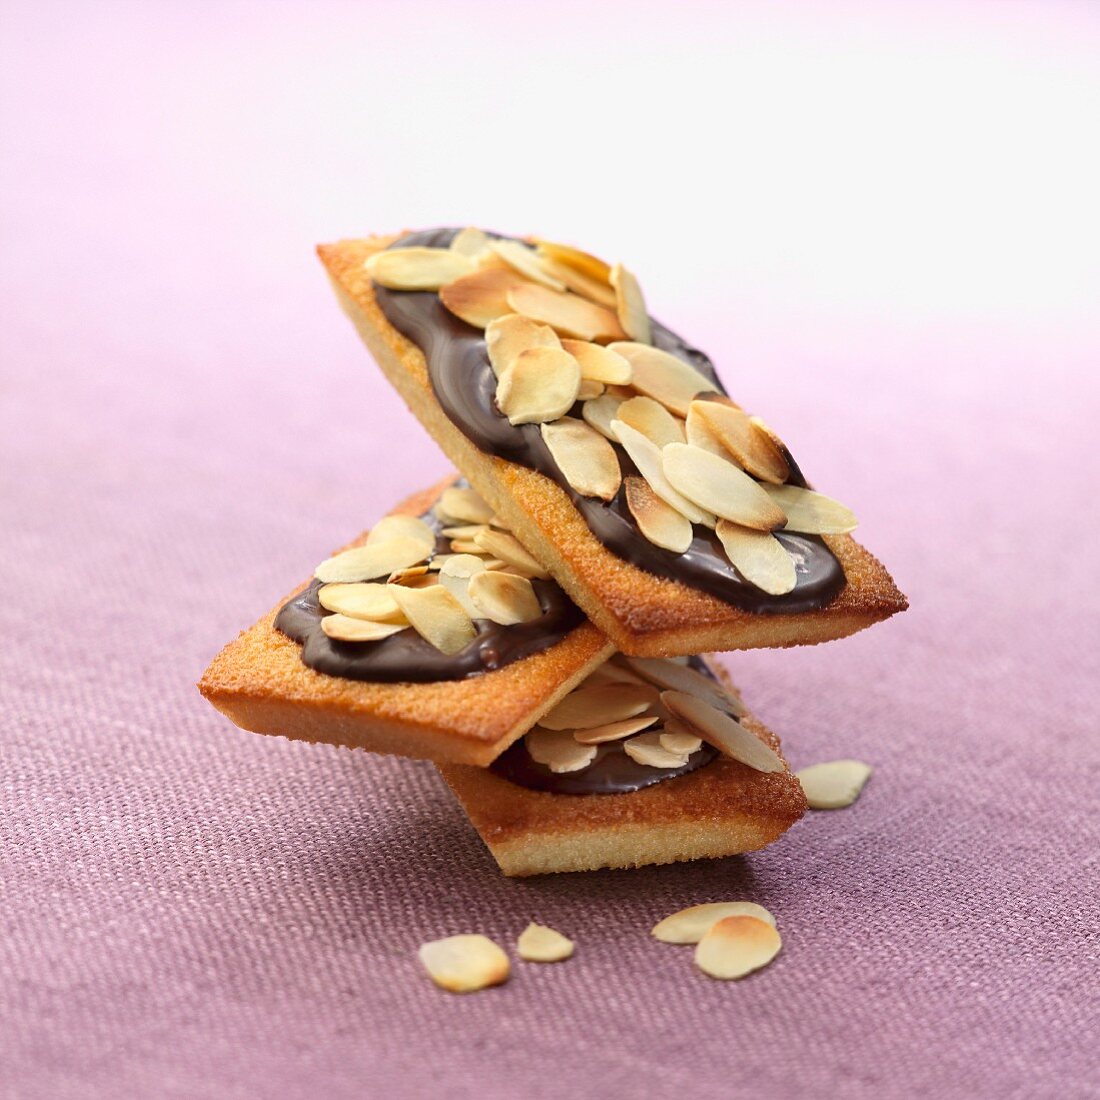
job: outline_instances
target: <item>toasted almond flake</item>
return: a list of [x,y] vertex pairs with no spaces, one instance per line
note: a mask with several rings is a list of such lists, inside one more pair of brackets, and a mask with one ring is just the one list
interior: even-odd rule
[[541,259],[534,250],[516,240],[493,240],[489,246],[501,259],[521,275],[536,283],[557,291],[565,291],[566,285],[547,271]]
[[390,575],[387,581],[388,586],[396,584],[405,586],[422,587],[427,584],[433,584],[437,582],[437,578],[434,573],[430,574],[429,566],[425,564],[411,567],[396,571]]
[[597,754],[597,746],[582,745],[575,740],[570,730],[559,731],[536,727],[527,733],[524,743],[530,756],[537,762],[547,766],[554,773],[567,773],[581,770],[591,764]]
[[447,249],[419,247],[384,250],[374,254],[365,263],[366,271],[375,282],[390,289],[435,291],[444,285],[471,273],[475,268],[469,257]]
[[531,922],[517,940],[517,952],[524,961],[548,963],[562,961],[571,957],[575,950],[573,941],[556,930]]
[[501,531],[489,530],[475,537],[475,544],[487,555],[499,559],[508,565],[519,569],[531,576],[546,579],[550,576],[541,566],[511,534]]
[[694,536],[691,522],[681,513],[660,498],[643,478],[632,476],[625,478],[625,494],[628,507],[640,530],[647,540],[656,545],[676,553],[683,553],[690,547]]
[[339,613],[322,616],[321,624],[322,631],[329,637],[335,640],[351,642],[372,642],[382,640],[408,627],[406,623],[386,623],[350,617]]
[[687,762],[687,756],[671,752],[662,746],[659,732],[651,732],[642,734],[625,742],[623,748],[627,755],[636,762],[645,766],[664,769],[680,768]]
[[452,655],[460,651],[476,637],[476,630],[471,619],[458,600],[440,584],[433,587],[422,589],[392,586],[391,591],[395,600],[408,619],[411,625],[426,641],[445,654]]
[[630,363],[622,356],[601,345],[582,340],[564,339],[561,346],[576,358],[581,368],[582,378],[600,382],[606,384],[629,385],[632,377],[632,369]]
[[751,584],[772,595],[783,595],[793,590],[796,584],[797,576],[794,560],[783,545],[771,534],[730,523],[723,519],[716,525],[716,533],[729,560]]
[[562,293],[527,282],[510,290],[507,296],[508,303],[512,310],[538,322],[548,324],[561,335],[588,341],[608,341],[622,339],[624,334],[613,312],[571,293]]
[[751,915],[732,915],[719,920],[709,928],[697,945],[694,956],[696,964],[708,976],[723,980],[738,979],[767,965],[780,951],[782,944],[780,935],[772,924]]
[[397,538],[404,538],[416,541],[424,547],[425,556],[435,548],[436,536],[432,528],[419,517],[397,514],[383,517],[369,532],[365,545],[372,546]]
[[510,963],[504,951],[490,939],[480,934],[463,934],[425,943],[418,950],[419,959],[433,982],[442,989],[457,993],[473,992],[505,982],[510,975]]
[[594,686],[611,683],[622,683],[643,684],[647,682],[631,670],[619,664],[613,659],[609,659],[588,675],[583,683],[584,687]]
[[791,485],[764,486],[770,498],[784,513],[786,520],[784,529],[793,532],[812,534],[845,534],[855,529],[859,525],[853,513],[843,505],[821,493]]
[[828,810],[848,807],[855,802],[872,773],[871,766],[856,760],[844,759],[808,766],[795,773],[803,788],[810,808],[816,810]]
[[692,522],[713,526],[715,522],[714,514],[699,506],[675,489],[663,471],[662,449],[637,430],[617,419],[612,421],[611,428],[642,476],[657,496]]
[[459,603],[470,618],[475,620],[482,614],[469,596],[468,589],[471,578],[487,568],[484,559],[468,554],[456,554],[451,556],[441,569],[439,575],[439,582]]
[[647,715],[643,714],[638,717],[610,723],[584,730],[574,731],[574,737],[581,744],[591,745],[614,741],[629,737],[650,727],[659,720],[658,715]]
[[561,262],[540,252],[543,269],[550,275],[561,282],[571,291],[609,310],[615,310],[617,302],[615,290],[607,282],[596,279],[582,271]]
[[560,471],[572,488],[581,495],[610,501],[617,495],[621,482],[621,472],[618,458],[610,442],[582,420],[570,417],[563,417],[556,422],[541,424],[541,434]]
[[496,400],[501,411],[513,425],[544,422],[558,419],[566,413],[576,401],[580,383],[580,371],[576,360],[564,350],[546,347],[534,347],[519,353],[498,380]]
[[463,539],[453,538],[451,541],[451,549],[453,553],[463,555],[481,555],[485,553],[474,539]]
[[582,402],[592,400],[601,396],[605,391],[605,384],[582,378],[580,385],[578,389],[577,399]]
[[617,443],[617,439],[611,429],[611,421],[615,419],[619,405],[623,402],[622,398],[605,393],[601,396],[585,403],[581,411],[584,421],[605,437]]
[[470,524],[488,524],[493,514],[491,508],[473,489],[453,486],[444,490],[440,497],[438,506],[444,514],[454,520]]
[[315,577],[324,583],[347,583],[373,580],[419,563],[426,557],[428,552],[421,541],[411,538],[400,536],[344,551],[322,562],[315,570]]
[[450,245],[450,250],[475,260],[490,244],[490,238],[481,230],[475,227],[465,227],[456,234]]
[[770,530],[783,525],[784,514],[759,484],[732,463],[689,444],[671,443],[660,451],[662,471],[673,488],[698,506],[740,525],[762,530]]
[[616,312],[622,327],[632,341],[648,345],[651,341],[651,327],[642,290],[635,276],[621,264],[614,264],[610,274],[610,282],[616,293]]
[[508,313],[490,322],[485,331],[486,346],[491,367],[498,380],[521,352],[536,347],[562,348],[562,344],[554,330],[547,325],[537,323],[517,313]]
[[609,349],[625,357],[632,365],[632,385],[639,392],[653,398],[680,416],[685,417],[696,394],[715,392],[715,384],[694,367],[668,352],[637,342],[612,343]]
[[611,266],[604,261],[584,251],[572,246],[535,237],[535,243],[539,252],[579,271],[600,282],[609,283],[611,270]]
[[[509,566],[501,560],[496,558],[491,558],[485,557],[485,569],[492,570],[502,570],[507,571],[513,568]],[[527,575],[525,570],[520,575]]]
[[446,527],[442,528],[440,533],[446,538],[472,540],[475,534],[487,529],[488,525],[483,523],[452,527]]
[[571,692],[539,721],[545,729],[571,731],[591,729],[639,716],[656,701],[657,693],[647,685],[619,683],[593,687],[582,687]]
[[669,413],[665,407],[650,397],[638,396],[623,402],[618,411],[618,419],[639,431],[660,448],[675,442],[681,443],[685,441],[684,422]]
[[530,284],[512,269],[494,269],[490,268],[467,275],[443,286],[439,292],[440,301],[453,314],[474,327],[484,329],[495,319],[515,311],[508,305],[508,295],[513,289]]
[[687,442],[694,446],[725,459],[730,458],[729,453],[712,430],[707,422],[700,413],[699,408],[706,403],[702,401],[692,401],[687,416],[685,425]]
[[710,928],[720,920],[730,916],[751,916],[774,927],[776,922],[772,914],[762,906],[748,901],[708,903],[688,907],[668,916],[655,925],[651,934],[661,942],[673,944],[697,944]]
[[469,579],[468,588],[469,597],[479,613],[476,617],[485,618],[504,626],[533,621],[542,615],[542,608],[529,579],[500,571],[482,571]]
[[725,689],[719,682],[674,658],[641,658],[620,656],[625,665],[645,680],[663,689],[668,689],[699,697],[719,709],[737,715],[744,715],[747,711],[740,699]]
[[717,401],[702,400],[692,402],[691,411],[696,413],[704,420],[714,436],[744,470],[758,479],[775,484],[782,484],[789,475],[790,469],[784,457],[768,437],[755,427],[749,415],[739,408]]
[[672,754],[687,757],[700,749],[703,741],[693,734],[685,727],[670,728],[666,725],[659,735],[660,747]]
[[661,693],[660,699],[672,714],[686,722],[699,736],[721,752],[760,772],[779,772],[784,770],[783,761],[775,751],[754,733],[726,713],[695,696],[678,691],[669,690]]
[[379,622],[398,622],[407,626],[406,620],[384,584],[376,583],[325,584],[318,590],[318,602],[322,608],[348,617]]

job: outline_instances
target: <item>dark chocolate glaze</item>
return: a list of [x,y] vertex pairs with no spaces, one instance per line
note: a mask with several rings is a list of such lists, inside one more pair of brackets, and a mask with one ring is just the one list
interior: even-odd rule
[[[309,667],[326,674],[360,681],[420,683],[461,680],[504,667],[518,660],[550,648],[585,620],[583,614],[554,582],[534,578],[531,582],[544,614],[528,623],[502,626],[489,620],[474,620],[478,636],[456,655],[445,655],[410,628],[376,642],[344,642],[330,638],[321,627],[321,619],[329,614],[318,602],[319,581],[315,580],[282,607],[273,623],[277,629],[302,645],[302,661]],[[436,553],[449,553],[449,540],[439,539]],[[438,528],[433,515],[421,517]]]
[[[521,738],[490,764],[490,770],[502,778],[521,786],[552,793],[577,795],[630,793],[666,780],[690,773],[710,763],[720,754],[706,742],[681,767],[673,769],[654,768],[634,761],[623,749],[621,741],[605,743],[597,747],[597,756],[587,768],[575,772],[556,773],[533,759],[527,751],[525,739]],[[689,664],[704,675],[716,680],[709,666],[700,657],[691,657]]]
[[[799,613],[823,608],[837,596],[846,583],[842,567],[820,537],[779,532],[775,535],[795,557],[797,586],[785,596],[772,596],[750,584],[730,564],[714,531],[696,524],[690,548],[681,555],[653,545],[642,535],[629,511],[623,490],[609,503],[577,494],[562,476],[535,423],[512,427],[495,405],[496,380],[489,364],[483,332],[454,316],[442,304],[436,293],[391,291],[375,284],[376,299],[388,321],[424,352],[434,393],[450,419],[481,450],[536,470],[551,478],[568,494],[594,534],[611,552],[652,574],[693,586],[741,609],[762,614]],[[658,323],[652,322],[654,345],[685,360],[713,381],[715,392],[725,393],[709,358]],[[416,232],[398,240],[392,247],[420,246],[446,247],[458,230],[439,229]],[[613,443],[624,477],[638,472],[622,447]],[[791,470],[790,484],[806,485],[796,463],[786,452]],[[579,402],[570,415],[581,416]]]

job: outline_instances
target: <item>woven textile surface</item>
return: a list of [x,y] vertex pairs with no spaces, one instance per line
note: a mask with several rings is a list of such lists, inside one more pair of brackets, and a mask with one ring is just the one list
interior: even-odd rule
[[[323,235],[401,227],[396,197],[347,180],[310,193],[313,157],[338,172],[338,128],[321,106],[343,101],[307,19],[284,8],[229,7],[201,34],[169,4],[160,10],[27,5],[5,39],[0,496],[0,1077],[3,1098],[210,1097],[692,1097],[1100,1097],[1100,586],[1097,579],[1097,344],[1045,330],[946,322],[934,331],[880,324],[846,336],[811,318],[802,327],[670,287],[653,311],[713,353],[735,394],[775,423],[815,482],[855,508],[863,541],[889,566],[913,609],[857,637],[819,648],[723,657],[752,708],[780,734],[793,765],[856,756],[877,769],[855,807],[809,815],[768,851],[726,861],[514,881],[503,879],[431,765],[245,734],[204,703],[193,686],[214,653],[394,501],[447,472],[445,460],[385,384],[334,305],[310,246]],[[772,966],[741,983],[713,982],[693,969],[690,950],[653,942],[651,925],[686,904],[751,898],[776,913],[785,946]],[[532,918],[572,935],[578,952],[561,966],[516,965],[508,985],[465,998],[437,991],[416,964],[417,945],[448,933],[483,931],[508,948]],[[367,33],[369,13],[332,6],[332,15]],[[302,71],[301,101],[276,91]],[[639,240],[634,268],[661,266]],[[285,67],[300,46],[305,69]]]

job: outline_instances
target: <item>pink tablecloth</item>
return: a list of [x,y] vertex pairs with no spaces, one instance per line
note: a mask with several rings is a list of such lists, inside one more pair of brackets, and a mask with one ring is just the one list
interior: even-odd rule
[[[1097,250],[1085,126],[1056,111],[1087,103],[1096,23],[1085,5],[966,7],[968,39],[948,11],[910,35],[916,12],[779,7],[735,16],[704,4],[606,15],[582,6],[495,10],[372,5],[4,5],[0,452],[0,705],[0,1094],[13,1097],[502,1097],[1097,1096],[1098,815],[1097,348],[1088,317]],[[716,354],[733,391],[776,423],[819,485],[849,501],[914,605],[909,614],[849,641],[805,651],[735,655],[729,663],[752,705],[782,734],[795,765],[854,755],[878,769],[859,804],[846,812],[811,815],[773,848],[742,860],[523,881],[503,880],[431,766],[243,734],[204,704],[192,686],[214,651],[389,503],[445,471],[443,460],[362,354],[309,252],[316,238],[459,218],[574,237],[632,258],[659,314]],[[592,123],[595,86],[560,81],[613,79],[632,65],[643,117],[619,120],[638,141],[670,93],[704,104],[758,55],[810,74],[798,99],[744,98],[748,170],[713,181],[718,162],[697,162],[698,185],[666,172],[605,204],[601,176],[577,191],[568,172],[501,182],[489,125],[552,120],[555,98]],[[745,983],[715,983],[693,971],[689,952],[650,941],[651,923],[685,904],[743,896],[771,907],[785,936],[781,958]],[[576,959],[557,967],[521,966],[508,986],[466,999],[443,995],[419,973],[414,950],[425,939],[477,929],[508,943],[533,918],[576,937]],[[904,139],[845,116],[844,78],[872,66]],[[692,232],[716,214],[719,191],[748,187],[760,203],[725,208],[726,259],[716,260]],[[1020,142],[1032,203],[1008,170],[1001,190],[978,186]],[[999,115],[998,98],[1016,89],[1016,65],[1039,114]],[[434,174],[416,135],[425,126],[455,164]],[[801,144],[818,171],[768,176],[775,157],[789,170]],[[796,132],[769,144],[751,104]],[[620,43],[600,70],[591,37]],[[832,161],[822,132],[848,134]],[[1069,160],[1049,159],[1062,133]]]

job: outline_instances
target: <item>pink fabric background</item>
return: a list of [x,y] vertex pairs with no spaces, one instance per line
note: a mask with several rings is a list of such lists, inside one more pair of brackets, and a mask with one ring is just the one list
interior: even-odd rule
[[[0,1095],[15,1097],[293,1097],[898,1096],[1097,1097],[1098,827],[1097,339],[1098,15],[1090,4],[309,5],[4,3],[0,29],[0,342],[0,618]],[[795,765],[850,755],[878,768],[855,809],[810,816],[772,849],[742,860],[516,882],[503,880],[430,766],[245,735],[204,704],[192,686],[217,648],[271,605],[327,551],[447,467],[358,347],[310,252],[316,239],[450,220],[562,236],[633,263],[657,314],[713,352],[733,392],[776,424],[817,482],[856,507],[864,541],[889,564],[914,607],[899,620],[830,647],[729,659],[752,705],[782,734]],[[743,984],[714,984],[693,971],[689,952],[649,941],[651,923],[685,904],[747,896],[774,909],[786,940],[779,961]],[[476,929],[508,942],[534,917],[576,937],[577,957],[561,967],[520,966],[508,987],[464,999],[438,993],[414,963],[421,940]]]

